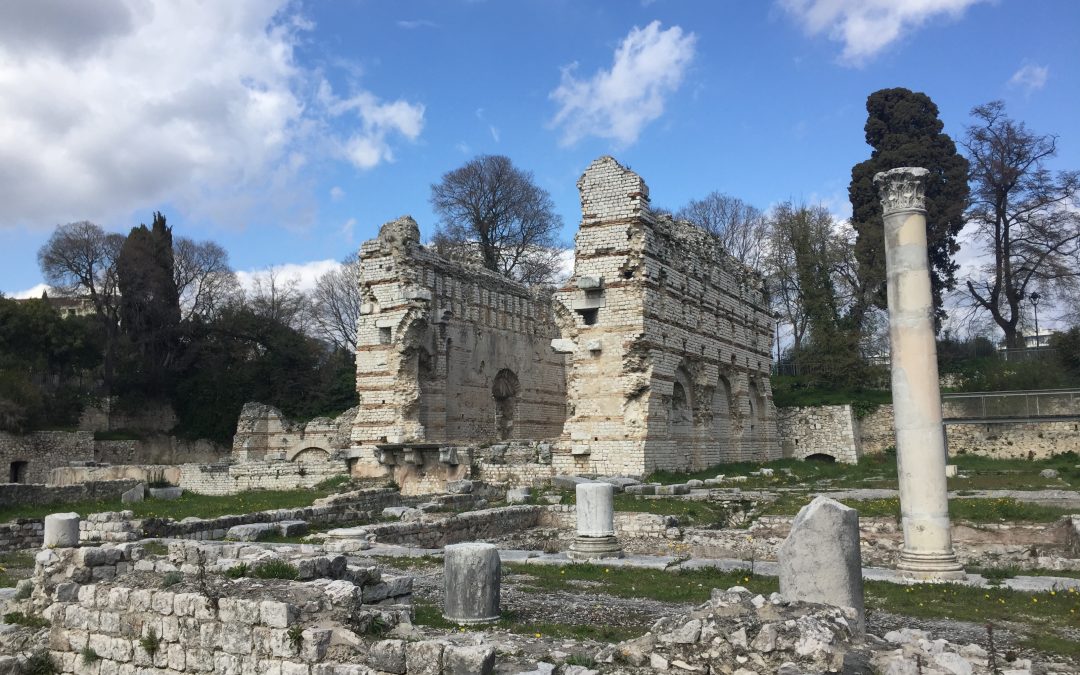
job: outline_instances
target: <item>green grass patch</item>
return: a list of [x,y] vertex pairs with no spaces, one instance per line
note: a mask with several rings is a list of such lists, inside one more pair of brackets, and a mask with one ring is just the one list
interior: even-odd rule
[[1080,628],[1080,593],[1073,589],[1034,593],[1026,593],[1003,588],[982,589],[953,584],[919,584],[907,586],[883,582],[868,581],[864,584],[866,605],[869,609],[877,609],[914,617],[968,621],[980,623],[1009,621],[1013,627],[1020,623],[1029,624],[1031,631],[1028,639],[1046,638],[1041,649],[1047,651],[1059,651],[1049,647],[1060,646],[1055,638],[1057,630]]
[[596,564],[579,564],[563,566],[509,564],[503,566],[511,573],[525,575],[530,579],[520,581],[521,590],[537,592],[563,591],[581,593],[582,587],[577,582],[589,582],[589,591],[625,598],[648,598],[666,602],[699,603],[709,599],[713,588],[728,588],[739,584],[754,592],[767,594],[778,590],[778,582],[775,578],[750,575],[745,571],[726,572],[713,569],[691,570],[672,572],[660,570],[608,567]]
[[418,556],[414,557],[379,557],[379,567],[389,567],[401,570],[428,570],[441,569],[444,563],[443,558],[434,556]]
[[6,588],[15,587],[21,579],[30,578],[35,564],[33,553],[25,550],[0,554],[0,588]]
[[39,616],[16,611],[7,613],[3,617],[4,623],[22,626],[32,628],[45,628],[51,625],[47,619]]
[[168,546],[161,542],[153,541],[151,542],[147,542],[142,545],[145,552],[152,555],[168,555]]
[[649,629],[647,624],[637,627],[623,627],[583,624],[569,624],[527,621],[522,619],[514,611],[504,610],[499,622],[477,626],[461,626],[444,618],[438,606],[426,601],[414,601],[414,624],[446,630],[488,630],[492,628],[500,628],[517,634],[564,639],[589,640],[612,643],[619,642],[639,636]]
[[1010,498],[963,498],[949,500],[950,517],[955,521],[962,520],[980,523],[1015,522],[1019,521],[1032,522],[1055,522],[1063,516],[1072,514],[1076,510],[1029,503]]
[[891,403],[891,391],[887,389],[826,389],[810,385],[806,378],[795,376],[773,376],[771,380],[774,404],[778,407],[795,407],[852,404],[857,416],[862,417],[876,409],[879,405]]
[[255,566],[249,570],[248,575],[255,578],[266,579],[281,579],[294,580],[298,578],[299,572],[296,566],[281,560],[275,559]]
[[187,517],[212,518],[230,514],[242,514],[274,509],[308,507],[316,499],[327,496],[337,491],[333,487],[311,489],[250,491],[232,495],[210,496],[186,492],[176,500],[150,500],[129,504],[121,504],[120,499],[37,505],[19,505],[0,509],[0,523],[19,518],[43,518],[50,513],[74,511],[84,516],[91,513],[108,511],[132,510],[137,518],[169,518],[180,520]]
[[734,508],[726,503],[674,498],[650,498],[620,493],[614,496],[614,510],[618,512],[635,512],[677,517],[681,526],[690,525],[701,527],[725,527]]

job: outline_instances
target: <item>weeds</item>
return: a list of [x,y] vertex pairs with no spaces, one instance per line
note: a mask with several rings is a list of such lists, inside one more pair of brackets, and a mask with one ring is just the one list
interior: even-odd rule
[[303,628],[297,624],[288,629],[287,633],[287,637],[291,646],[292,646],[297,653],[301,650],[303,643]]
[[88,646],[81,648],[80,653],[81,659],[83,663],[89,665],[101,660],[101,656],[92,648]]
[[162,579],[162,588],[168,588],[184,581],[184,575],[178,571],[171,571],[166,573],[165,573]]
[[282,560],[274,559],[256,566],[250,570],[250,576],[262,579],[281,579],[294,580],[298,578],[299,572],[296,566]]
[[245,563],[240,563],[225,571],[224,574],[227,578],[234,579],[242,578],[248,575],[249,571],[249,566]]
[[21,663],[18,672],[22,675],[58,675],[62,672],[60,668],[53,659],[47,650],[43,649],[33,654]]
[[49,621],[42,617],[21,612],[17,611],[6,613],[3,618],[4,623],[23,626],[30,628],[45,628],[51,625]]
[[147,634],[139,640],[139,644],[152,661],[160,648],[161,640],[153,627],[152,627],[147,630]]

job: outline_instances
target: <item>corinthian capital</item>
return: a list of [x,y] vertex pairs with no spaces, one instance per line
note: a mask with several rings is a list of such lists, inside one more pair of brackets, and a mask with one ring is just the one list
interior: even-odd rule
[[878,173],[874,176],[874,183],[878,190],[881,200],[884,215],[903,210],[925,210],[925,180],[929,173],[928,169],[917,167],[901,167]]

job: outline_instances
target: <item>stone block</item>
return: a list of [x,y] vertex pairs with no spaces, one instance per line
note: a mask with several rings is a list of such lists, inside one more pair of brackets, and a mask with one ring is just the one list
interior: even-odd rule
[[293,537],[306,535],[309,530],[309,525],[307,521],[301,520],[283,520],[276,523],[279,534],[286,537]]
[[462,480],[452,481],[447,481],[447,492],[450,494],[471,494],[474,488],[473,481],[466,479]]
[[520,487],[518,488],[512,488],[507,491],[506,500],[508,504],[519,504],[528,502],[531,498],[532,494],[531,488],[525,487]]
[[163,487],[155,488],[151,487],[148,491],[151,498],[162,500],[175,500],[180,498],[183,493],[183,489],[179,487]]
[[601,482],[610,484],[614,487],[616,492],[623,492],[629,487],[641,484],[641,481],[628,477],[614,476],[616,477],[602,477],[596,478],[597,482]]
[[690,487],[686,484],[673,484],[671,485],[663,485],[657,486],[655,494],[660,495],[674,496],[679,495],[687,495],[690,491]]
[[819,496],[800,510],[793,523],[790,533],[778,550],[780,592],[787,600],[814,602],[855,609],[858,632],[865,631],[865,620],[858,512],[834,500]]
[[595,482],[590,479],[578,476],[562,475],[556,475],[551,480],[551,484],[553,488],[559,489],[574,490],[578,484],[585,483],[590,483]]
[[399,675],[406,673],[406,643],[402,640],[382,640],[372,644],[368,653],[367,664],[376,670]]
[[552,339],[550,345],[552,350],[556,353],[561,353],[568,354],[576,352],[576,343],[571,339],[559,338],[557,339]]
[[420,641],[408,643],[406,647],[406,672],[410,675],[441,675],[444,644],[436,641]]
[[146,487],[142,482],[121,494],[121,502],[125,504],[141,502],[144,500]]
[[229,528],[225,536],[226,539],[234,541],[257,541],[262,538],[270,536],[276,533],[278,530],[276,523],[251,523],[253,524],[236,525]]
[[491,675],[494,671],[496,651],[494,647],[481,645],[475,646],[469,646],[447,645],[443,652],[443,675]]
[[945,468],[945,474],[947,478],[952,478],[957,477],[958,473],[958,466],[954,464],[947,464]]
[[77,546],[79,542],[79,530],[80,516],[75,512],[48,514],[44,520],[43,547],[48,548],[65,548]]

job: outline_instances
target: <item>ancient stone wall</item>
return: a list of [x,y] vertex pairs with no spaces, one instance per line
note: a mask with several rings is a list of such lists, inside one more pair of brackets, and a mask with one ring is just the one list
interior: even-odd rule
[[803,459],[816,455],[830,457],[839,462],[855,464],[861,452],[859,430],[859,424],[850,405],[836,405],[781,408],[777,409],[779,434],[784,457]]
[[237,464],[185,464],[180,466],[179,486],[192,492],[207,495],[226,495],[253,490],[287,490],[313,487],[328,479],[349,474],[346,460],[330,458],[324,461],[321,453],[312,453],[310,459],[301,458],[295,461],[249,461]]
[[38,505],[71,503],[83,501],[119,500],[122,493],[129,490],[138,483],[134,480],[113,480],[109,481],[92,481],[74,485],[62,486],[55,486],[43,484],[0,484],[0,507],[8,507],[22,505]]
[[642,475],[656,469],[698,469],[726,461],[775,459],[779,454],[769,376],[772,322],[763,294],[762,280],[728,256],[714,237],[689,224],[654,215],[649,208],[649,190],[642,178],[607,156],[593,162],[578,182],[582,205],[582,223],[575,240],[575,270],[570,283],[555,294],[564,337],[552,346],[571,355],[568,385],[569,416],[563,437],[569,437],[569,453],[557,453],[558,472]]
[[895,433],[892,406],[887,404],[878,406],[873,410],[861,418],[857,419],[857,429],[860,442],[860,453],[865,454],[878,454],[889,448],[895,448]]
[[0,553],[4,553],[31,548],[40,547],[43,542],[43,534],[44,526],[43,519],[17,519],[10,522],[0,524]]
[[181,470],[180,466],[164,465],[111,465],[107,466],[86,466],[62,467],[51,470],[48,483],[54,486],[62,486],[75,485],[95,481],[106,481],[129,480],[148,483],[157,480],[163,480],[174,485],[178,485],[181,477]]
[[177,420],[175,412],[170,404],[141,400],[135,405],[119,405],[116,397],[103,397],[95,400],[84,408],[78,424],[79,429],[85,431],[111,431],[120,430],[152,434],[159,433],[167,433],[175,427]]
[[456,543],[472,541],[482,541],[521,531],[536,526],[543,510],[540,506],[519,505],[473,511],[452,515],[447,518],[431,521],[400,522],[351,528],[349,537],[345,539],[329,539],[325,541],[326,551],[348,550],[350,541],[365,535],[371,535],[376,542],[426,548],[437,548]]
[[384,224],[378,237],[361,246],[362,307],[357,340],[357,386],[361,403],[353,428],[352,443],[369,449],[378,444],[433,443],[550,437],[559,435],[565,415],[564,359],[550,350],[550,340],[557,335],[549,296],[480,268],[452,262],[419,245],[419,228],[410,217]]
[[352,423],[356,417],[357,409],[351,409],[333,419],[322,417],[303,423],[292,423],[275,407],[259,403],[246,403],[239,416],[236,433],[233,438],[232,460],[236,462],[275,460],[295,461],[302,463],[327,461],[341,450],[348,448]]
[[188,463],[211,463],[228,458],[228,449],[214,442],[205,439],[189,440],[161,434],[157,434],[134,440],[97,440],[94,444],[94,458],[97,463],[122,465],[143,464],[174,465]]
[[655,469],[697,469],[723,462],[780,457],[769,379],[772,327],[761,278],[729,256],[715,237],[689,224],[652,214],[648,190],[642,178],[607,156],[594,161],[579,181],[583,217],[576,239],[574,277],[552,296],[487,271],[447,260],[421,245],[418,225],[408,216],[385,224],[377,237],[361,246],[362,305],[357,350],[357,387],[362,402],[352,430],[357,475],[386,475],[379,450],[391,446],[413,452],[418,444],[489,443],[512,439],[557,440],[552,449],[552,468],[557,473],[643,475]]
[[92,462],[94,458],[94,438],[92,432],[39,431],[21,435],[0,431],[0,481],[5,482],[34,483],[43,483],[47,481],[50,470],[55,467],[66,465],[70,462]]

